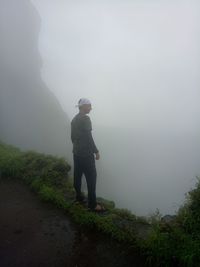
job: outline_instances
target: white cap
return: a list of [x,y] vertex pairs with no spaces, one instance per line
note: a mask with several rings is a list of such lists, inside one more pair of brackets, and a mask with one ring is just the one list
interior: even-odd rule
[[91,105],[91,104],[90,100],[89,100],[85,98],[81,98],[78,103],[77,107],[80,107],[84,105]]

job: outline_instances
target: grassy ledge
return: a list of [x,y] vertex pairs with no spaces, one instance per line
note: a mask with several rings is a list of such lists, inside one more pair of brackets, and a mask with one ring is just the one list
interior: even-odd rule
[[200,181],[198,178],[196,187],[189,193],[185,203],[179,210],[174,219],[167,222],[163,220],[158,212],[150,218],[141,218],[134,215],[128,210],[115,208],[114,202],[103,199],[99,199],[106,207],[108,212],[104,217],[86,210],[88,209],[73,203],[74,197],[74,190],[72,185],[72,181],[68,174],[70,170],[70,166],[65,159],[39,153],[33,151],[23,152],[16,148],[2,143],[0,143],[0,176],[3,178],[16,178],[22,180],[32,188],[44,200],[53,203],[58,207],[66,211],[73,219],[78,224],[98,230],[125,244],[130,248],[137,249],[146,259],[147,266],[182,266],[196,266],[200,266]]

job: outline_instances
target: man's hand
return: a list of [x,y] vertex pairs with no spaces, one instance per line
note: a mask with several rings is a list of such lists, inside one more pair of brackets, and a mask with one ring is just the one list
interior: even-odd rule
[[97,153],[95,153],[95,159],[98,160],[100,159],[100,155],[99,152]]

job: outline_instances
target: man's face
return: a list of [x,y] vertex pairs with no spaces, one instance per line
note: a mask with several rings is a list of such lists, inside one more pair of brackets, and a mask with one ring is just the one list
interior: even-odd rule
[[85,114],[86,114],[90,113],[91,109],[92,109],[91,104],[86,104],[82,106],[82,108]]

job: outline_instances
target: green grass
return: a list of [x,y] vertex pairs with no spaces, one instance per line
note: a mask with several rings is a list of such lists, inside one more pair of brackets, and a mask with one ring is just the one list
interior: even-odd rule
[[[57,207],[66,211],[75,222],[83,226],[95,229],[109,235],[113,238],[139,251],[147,260],[147,266],[155,266],[168,267],[172,266],[191,267],[196,267],[200,266],[200,179],[197,177],[197,183],[195,188],[189,192],[185,203],[179,210],[175,220],[170,223],[164,223],[161,219],[161,215],[158,210],[154,215],[147,219],[138,217],[128,210],[115,208],[114,202],[99,198],[99,201],[105,205],[108,211],[107,216],[100,216],[94,213],[87,211],[87,209],[79,205],[73,203],[74,195],[74,190],[72,184],[72,180],[69,175],[70,167],[64,158],[60,158],[31,151],[27,152],[22,152],[18,149],[0,142],[0,169],[1,177],[5,178],[18,178],[28,184],[39,196],[42,200],[54,203]],[[151,227],[150,233],[143,239],[139,238],[138,232],[138,227],[141,228],[146,226]]]
[[109,212],[109,214],[103,217],[89,211],[81,206],[74,203],[75,193],[72,184],[72,180],[68,174],[70,170],[69,164],[62,158],[54,157],[50,155],[46,155],[32,151],[26,152],[22,152],[18,149],[6,145],[1,143],[0,146],[0,167],[3,177],[13,177],[21,179],[31,187],[44,201],[48,201],[56,204],[56,206],[65,210],[70,214],[74,221],[82,225],[95,228],[103,232],[120,241],[132,242],[132,243],[136,241],[136,234],[134,228],[134,223],[137,221],[135,216],[129,212],[131,211],[115,209],[115,205],[113,201],[109,201],[102,198],[97,199],[106,207]]
[[169,223],[163,223],[158,213],[154,216],[156,217],[152,219],[153,230],[146,242],[148,264],[151,266],[159,266],[168,267],[172,266],[191,267],[196,267],[200,266],[200,181],[197,176],[197,183],[195,188],[189,192],[184,204],[177,213],[176,218],[173,222]]

